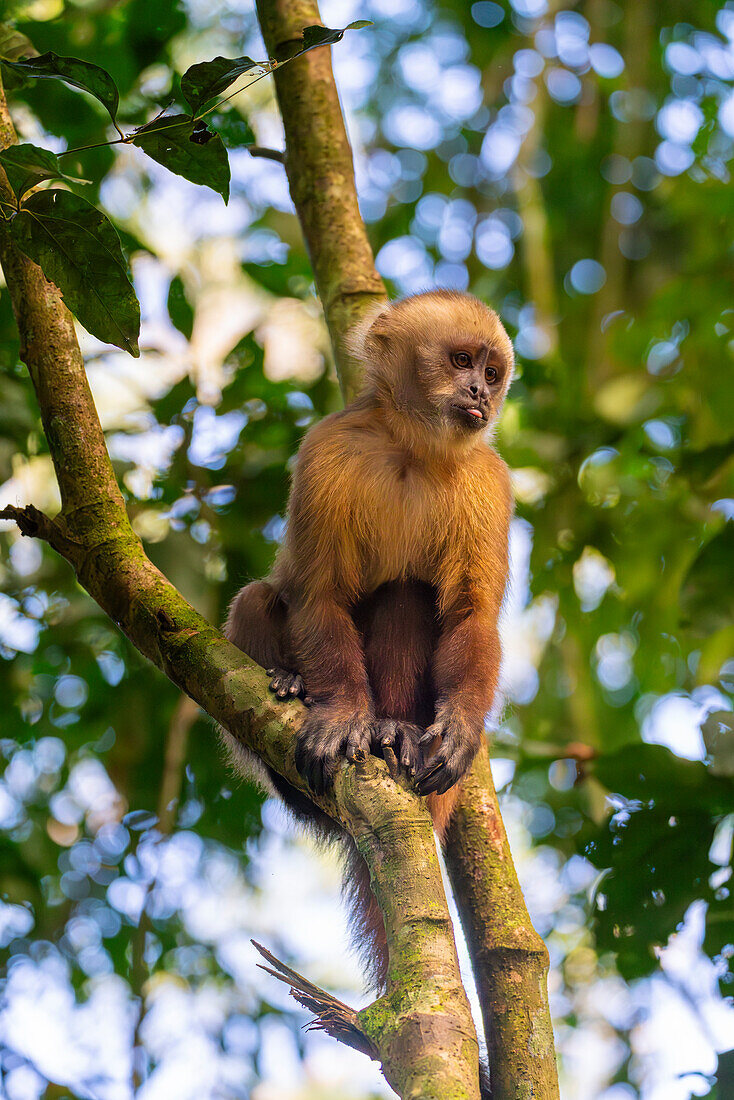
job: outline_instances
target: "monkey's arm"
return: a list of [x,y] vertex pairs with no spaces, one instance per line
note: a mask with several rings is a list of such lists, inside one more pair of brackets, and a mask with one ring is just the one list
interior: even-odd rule
[[352,457],[341,444],[340,417],[333,417],[313,428],[302,446],[295,470],[289,508],[288,534],[280,569],[286,572],[289,595],[288,625],[297,665],[313,703],[300,734],[296,752],[296,767],[316,793],[322,793],[332,780],[341,754],[352,760],[359,751],[369,752],[374,714],[362,643],[349,609],[359,587],[361,564],[353,495],[358,476]]
[[484,720],[492,706],[497,688],[501,658],[501,648],[497,624],[509,572],[508,546],[512,501],[507,467],[492,450],[482,456],[481,476],[473,484],[485,492],[459,494],[459,502],[471,501],[471,508],[462,512],[460,504],[455,530],[464,532],[466,538],[462,546],[452,545],[439,578],[439,602],[442,607],[441,632],[434,656],[433,672],[436,695],[436,720],[426,733],[426,739],[437,736],[441,739],[437,750],[416,778],[416,785],[421,794],[444,793],[460,779],[472,763],[484,733]]
[[416,778],[416,786],[421,794],[436,793],[443,794],[458,781],[470,766],[479,747],[484,730],[484,719],[492,705],[497,686],[501,655],[501,647],[495,618],[489,609],[456,609],[447,612],[435,654],[433,670],[436,693],[436,721],[427,731],[424,739],[441,738],[437,750]]

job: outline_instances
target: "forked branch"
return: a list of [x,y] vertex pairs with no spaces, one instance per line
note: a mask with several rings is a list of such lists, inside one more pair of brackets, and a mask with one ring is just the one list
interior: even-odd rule
[[[4,509],[3,517],[16,520],[24,534],[45,539],[71,564],[80,583],[137,648],[210,715],[298,789],[306,791],[294,763],[294,748],[304,709],[300,703],[277,703],[267,691],[268,676],[199,615],[150,561],[128,519],[91,394],[72,319],[56,287],[45,279],[39,267],[16,249],[5,224],[0,219],[0,258],[20,335],[21,354],[34,386],[61,494],[62,512],[52,520],[31,506]],[[372,757],[358,765],[342,766],[330,795],[315,801],[353,836],[370,869],[373,885],[384,915],[390,953],[389,996],[360,1013],[360,1027],[373,1043],[388,1081],[401,1096],[478,1100],[477,1043],[459,971],[429,816],[418,797],[392,780],[385,765]],[[0,136],[4,147],[16,139],[0,84]],[[0,197],[8,192],[7,180],[0,170]]]

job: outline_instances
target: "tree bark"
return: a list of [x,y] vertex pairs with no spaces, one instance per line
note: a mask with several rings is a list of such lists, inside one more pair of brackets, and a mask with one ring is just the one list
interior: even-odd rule
[[[352,358],[344,341],[347,333],[372,305],[386,298],[385,286],[375,269],[372,252],[358,207],[352,156],[331,65],[330,49],[326,47],[311,51],[275,72],[274,78],[285,134],[286,144],[284,161],[290,189],[299,217],[334,350],[338,374],[345,400],[351,400],[360,388],[360,365]],[[303,27],[322,23],[316,0],[257,0],[257,13],[268,54],[278,60],[288,57],[295,46],[300,46]]]
[[[0,218],[0,258],[20,334],[22,354],[36,392],[61,495],[62,511],[52,520],[31,506],[4,509],[0,518],[15,518],[23,534],[46,539],[73,567],[80,583],[125,633],[134,646],[235,737],[299,789],[309,794],[294,765],[294,745],[304,711],[301,703],[277,704],[267,691],[268,676],[194,610],[146,556],[141,541],[131,528],[109,458],[71,318],[58,290],[45,279],[39,267],[15,248],[5,220]],[[379,1055],[386,1078],[401,1096],[470,1100],[478,1099],[478,1048],[470,1011],[461,979],[429,816],[419,796],[390,779],[385,764],[372,757],[354,766],[343,765],[330,795],[314,800],[354,837],[368,865],[385,921],[390,952],[388,995],[359,1014],[362,1028]],[[4,148],[16,139],[0,83],[0,138]],[[0,197],[11,199],[7,179],[0,169]]]
[[548,951],[531,922],[513,864],[490,769],[488,750],[484,744],[465,782],[449,829],[446,863],[474,967],[487,1044],[493,1098],[504,1100],[559,1100],[552,1026],[547,994]]

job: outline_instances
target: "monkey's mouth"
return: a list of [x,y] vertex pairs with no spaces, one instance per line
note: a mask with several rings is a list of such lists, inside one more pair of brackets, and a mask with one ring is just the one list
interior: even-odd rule
[[475,406],[462,406],[454,403],[453,408],[457,410],[462,416],[462,420],[473,425],[480,426],[484,424],[486,419],[485,415],[479,407]]

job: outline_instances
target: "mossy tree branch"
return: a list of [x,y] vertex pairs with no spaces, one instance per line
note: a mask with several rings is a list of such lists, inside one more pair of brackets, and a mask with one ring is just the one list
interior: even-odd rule
[[499,809],[486,744],[481,750],[464,784],[449,833],[445,859],[472,958],[487,1041],[493,1097],[520,1099],[533,1096],[534,1100],[559,1100],[552,1026],[547,995],[548,951],[531,922],[518,881]]
[[[195,611],[147,557],[129,522],[105,445],[71,317],[58,292],[36,265],[13,246],[7,223],[0,219],[0,258],[20,335],[21,353],[35,389],[61,495],[62,510],[53,520],[31,506],[4,509],[0,518],[16,520],[23,534],[44,539],[71,564],[81,585],[112,618],[136,648],[238,740],[302,791],[306,789],[294,765],[294,745],[304,710],[300,703],[276,703],[267,691],[268,676]],[[383,910],[390,954],[388,995],[359,1014],[359,1024],[381,1061],[387,1079],[401,1096],[470,1100],[478,1098],[477,1042],[459,969],[428,813],[418,797],[389,778],[385,764],[371,757],[353,766],[343,765],[330,795],[316,801],[354,837],[369,866],[376,895]],[[0,84],[0,140],[4,148],[16,139]],[[0,197],[10,197],[7,179],[0,170]]]
[[[373,304],[387,297],[384,285],[375,269],[372,252],[358,206],[351,147],[348,140],[332,70],[329,47],[312,50],[275,72],[274,77],[285,133],[284,161],[291,194],[299,216],[334,351],[341,387],[346,400],[354,398],[360,386],[360,369],[345,345],[345,335]],[[322,22],[316,0],[257,0],[257,12],[268,55],[278,60],[288,57],[300,42],[303,27]]]
[[[447,839],[447,860],[480,994],[489,1050],[493,1100],[523,1100],[530,1095],[549,1100],[559,1095],[547,990],[548,956],[544,944],[533,928],[520,890],[489,767],[489,755],[485,744],[463,785],[459,810]],[[324,305],[343,392],[349,400],[360,388],[359,368],[345,351],[344,338],[349,328],[372,303],[385,296],[358,207],[351,154],[327,48],[312,51],[275,74],[275,84],[285,132],[286,144],[285,162],[292,197],[306,238],[318,290]],[[269,55],[285,57],[305,25],[321,21],[316,0],[257,0],[258,16]],[[512,945],[512,967],[507,966],[509,941]],[[527,995],[526,1010],[520,997]],[[536,1091],[527,1091],[531,1081]]]

